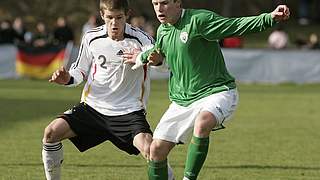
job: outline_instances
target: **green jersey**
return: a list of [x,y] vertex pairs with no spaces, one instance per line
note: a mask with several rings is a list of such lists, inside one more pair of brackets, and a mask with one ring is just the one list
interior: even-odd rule
[[174,25],[166,24],[161,24],[157,31],[157,40],[154,48],[142,54],[141,61],[145,63],[149,54],[156,49],[161,51],[165,57],[170,70],[169,87],[169,96],[170,100],[175,102],[180,105],[187,106],[196,101],[212,94],[234,88],[236,87],[235,80],[228,72],[224,60],[218,41],[226,37],[235,36],[240,36],[249,33],[262,31],[271,26],[275,23],[270,14],[265,13],[257,16],[234,18],[228,18],[222,17],[211,11],[203,10],[185,9],[182,13],[181,17]]

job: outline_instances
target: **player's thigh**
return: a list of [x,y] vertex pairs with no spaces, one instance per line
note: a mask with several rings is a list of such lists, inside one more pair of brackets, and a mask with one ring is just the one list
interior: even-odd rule
[[196,118],[194,128],[194,134],[198,137],[207,137],[212,130],[217,124],[218,123],[215,117],[211,112],[207,111],[201,111]]
[[64,139],[70,138],[76,136],[76,135],[71,129],[69,125],[65,119],[61,118],[58,118],[54,120],[45,128],[44,137],[44,141],[49,143],[51,142],[55,142],[60,141]]
[[172,142],[176,144],[183,143],[187,143],[189,137],[193,130],[194,124],[195,119],[198,114],[200,109],[197,106],[196,108],[190,107],[184,107],[177,104],[173,102],[162,117],[156,128],[154,132],[153,138],[156,139]]
[[[203,112],[210,112],[215,117],[216,123],[216,127],[221,125],[225,122],[228,121],[236,109],[238,102],[239,96],[238,98],[238,93],[236,89],[231,89],[233,90],[225,91],[211,95],[205,98],[204,101],[199,104],[201,109],[200,114]],[[210,117],[208,116],[203,116],[202,119],[207,119],[204,117]]]

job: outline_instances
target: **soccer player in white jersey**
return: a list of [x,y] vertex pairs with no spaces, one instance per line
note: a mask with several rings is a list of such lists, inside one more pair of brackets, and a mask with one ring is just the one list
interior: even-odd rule
[[131,26],[126,23],[128,8],[128,4],[126,0],[100,0],[100,13],[106,24],[88,31],[83,37],[77,60],[71,67],[69,71],[64,68],[59,69],[54,73],[49,81],[69,87],[79,85],[82,81],[86,80],[80,104],[65,112],[50,123],[44,130],[42,156],[44,165],[45,175],[48,180],[60,180],[61,165],[63,160],[63,147],[61,141],[65,139],[70,139],[73,144],[82,152],[105,141],[111,141],[115,146],[129,154],[136,155],[140,153],[148,159],[149,149],[152,139],[152,133],[145,116],[146,103],[149,93],[150,82],[149,77],[148,66],[141,67],[134,71],[132,69],[132,64],[124,64],[123,53],[130,50],[143,51],[152,47],[153,39],[140,30]]

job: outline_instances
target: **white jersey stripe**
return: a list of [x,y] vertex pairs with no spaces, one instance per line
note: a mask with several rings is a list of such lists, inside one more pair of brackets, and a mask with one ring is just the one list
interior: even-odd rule
[[125,33],[124,36],[126,38],[134,39],[138,41],[140,45],[143,45],[141,41],[140,42],[139,38],[135,37]]
[[149,42],[153,44],[154,42],[153,38],[145,32],[138,28],[136,28],[132,27],[131,29],[135,31],[138,31],[145,35],[145,36],[151,41]]
[[90,40],[89,45],[89,47],[91,43],[95,40],[101,38],[107,38],[108,37],[107,34],[103,34],[105,35],[98,36]]
[[75,63],[73,63],[72,67],[71,65],[72,69],[75,69],[78,65],[81,58],[83,48],[83,44],[81,44],[80,49],[78,54],[79,54],[77,59]]

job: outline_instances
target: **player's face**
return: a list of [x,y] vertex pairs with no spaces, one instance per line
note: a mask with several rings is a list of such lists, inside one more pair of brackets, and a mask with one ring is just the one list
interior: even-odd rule
[[124,11],[122,10],[103,10],[105,11],[101,12],[102,19],[104,20],[107,27],[107,29],[108,37],[109,37],[114,40],[123,40],[124,38],[124,30],[127,17]]
[[181,4],[179,0],[178,0],[174,2],[174,0],[152,0],[152,2],[157,18],[160,22],[160,23],[165,24],[167,23],[172,24],[176,23],[180,17],[181,8]]

